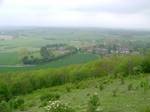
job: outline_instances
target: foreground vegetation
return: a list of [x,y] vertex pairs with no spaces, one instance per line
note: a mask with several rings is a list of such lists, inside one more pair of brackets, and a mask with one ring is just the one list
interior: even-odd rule
[[[67,104],[73,109],[77,112],[129,112],[135,112],[133,111],[140,112],[149,112],[150,100],[149,101],[150,94],[149,96],[150,90],[149,85],[148,88],[146,84],[148,79],[149,81],[150,79],[149,74],[145,74],[137,77],[127,77],[123,79],[125,83],[122,83],[122,79],[118,78],[107,77],[99,78],[95,79],[95,78],[89,80],[81,81],[80,83],[76,84],[68,84],[51,88],[39,90],[34,92],[34,93],[24,96],[24,99],[26,103],[24,105],[24,109],[27,110],[35,111],[40,112],[44,112],[46,108],[44,108],[47,103],[45,100],[40,100],[42,96],[47,96],[50,94],[59,94],[60,98],[56,99],[66,104]],[[49,97],[44,98],[49,100]],[[142,85],[145,84],[144,86]],[[32,105],[35,104],[34,106]],[[74,111],[69,111],[72,112]]]
[[[146,94],[142,94],[139,86],[145,91],[149,90],[149,77],[141,75],[145,78],[143,80],[139,79],[138,83],[132,84],[133,81],[128,81],[131,83],[127,83],[124,81],[124,77],[128,77],[130,76],[135,77],[134,81],[135,79],[140,77],[140,73],[141,74],[146,73],[150,73],[150,60],[149,55],[130,55],[126,56],[112,56],[103,58],[86,64],[74,65],[57,69],[45,69],[28,71],[24,72],[4,73],[0,74],[0,97],[1,105],[3,105],[16,109],[23,105],[24,105],[24,95],[30,94],[32,95],[34,91],[39,89],[52,87],[50,90],[50,96],[49,93],[39,98],[44,102],[40,107],[47,105],[48,100],[59,100],[60,96],[59,92],[65,92],[62,98],[65,97],[66,101],[71,100],[67,98],[72,98],[79,95],[79,97],[74,103],[75,98],[68,103],[76,104],[84,105],[86,100],[83,100],[83,93],[87,93],[87,98],[94,91],[98,93],[98,96],[102,94],[102,101],[106,107],[105,111],[112,111],[110,110],[114,105],[115,112],[119,112],[122,108],[126,112],[132,111],[133,108],[131,103],[128,108],[127,102],[138,104],[137,102],[144,102],[146,101],[148,105],[149,100],[142,100],[142,98],[147,98]],[[83,81],[90,78],[97,78],[92,81],[96,81],[95,83],[85,82],[85,84],[78,85],[78,82]],[[96,90],[103,90],[108,83],[112,83],[107,91],[104,93]],[[99,105],[98,101],[96,104],[89,104],[91,108],[97,108]],[[113,97],[115,97],[121,94],[121,97],[113,99],[106,95],[110,95],[110,90]],[[122,106],[118,107],[120,103],[119,104],[116,102],[123,102],[127,107]],[[36,100],[36,95],[33,95],[37,102],[35,106],[39,105],[37,98]],[[139,99],[134,99],[133,95],[138,95]],[[131,99],[123,99],[129,96],[130,94],[132,97]],[[17,98],[23,95],[23,99],[15,99]],[[59,85],[63,85],[66,84],[66,85],[61,87],[60,90],[59,90]],[[126,86],[128,90],[133,92],[126,92]],[[58,94],[53,94],[53,92],[58,91]],[[62,87],[63,90],[64,86],[66,91],[61,90]],[[103,77],[107,77],[107,80],[103,79]],[[78,88],[82,88],[83,85],[83,91]],[[29,102],[25,101],[28,106]],[[103,99],[103,98],[107,97],[109,99]],[[56,88],[51,91],[53,87]],[[120,84],[118,85],[119,81],[120,79]],[[140,86],[138,84],[140,80]],[[72,85],[73,83],[73,87],[69,87]],[[125,87],[121,86],[125,84]],[[73,88],[77,88],[72,91]],[[44,94],[41,91],[40,94]],[[128,101],[132,99],[134,101]],[[32,104],[31,107],[35,107]],[[81,110],[76,108],[75,110]],[[8,110],[3,112],[9,112]],[[72,83],[68,85],[67,83]],[[114,101],[116,103],[116,107],[115,105]],[[66,112],[65,110],[61,112]],[[56,87],[53,86],[58,86],[58,88]],[[65,91],[67,92],[66,96]],[[86,86],[84,89],[84,85]]]
[[[150,110],[149,105],[150,107],[150,99],[149,101],[150,93],[150,85],[149,81],[150,79],[149,74],[141,74],[137,76],[129,76],[122,79],[123,78],[116,78],[108,76],[106,76],[99,78],[94,78],[82,81],[78,83],[68,83],[64,85],[37,90],[29,94],[25,95],[18,96],[7,102],[4,102],[4,101],[0,103],[0,108],[2,112],[9,112],[14,111],[19,112],[23,111],[38,112],[121,112],[149,112]],[[58,107],[56,106],[59,105]]]

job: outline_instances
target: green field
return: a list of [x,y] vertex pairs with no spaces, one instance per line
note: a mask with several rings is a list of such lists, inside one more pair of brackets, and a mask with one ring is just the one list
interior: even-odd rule
[[[67,66],[73,64],[80,64],[89,62],[98,58],[99,58],[99,56],[95,54],[82,53],[79,53],[75,54],[68,56],[65,57],[51,62],[45,64],[34,66],[36,67],[14,67],[16,66],[12,67],[14,66],[10,67],[0,67],[0,71],[2,72],[6,72],[19,71],[38,69],[47,68],[54,68]],[[8,61],[7,59],[5,60],[3,60],[5,64],[9,62]],[[4,54],[8,57],[10,55]],[[3,56],[1,60],[5,58]]]
[[78,53],[76,54],[75,54],[62,58],[55,61],[49,62],[51,63],[41,65],[39,66],[40,68],[47,67],[60,67],[69,65],[74,64],[79,64],[86,63],[93,60],[97,59],[99,56],[95,54],[92,54],[88,53],[90,54],[86,53]]
[[18,53],[14,52],[11,52],[7,53],[0,53],[0,65],[12,65],[19,64],[20,63],[19,58],[19,57]]

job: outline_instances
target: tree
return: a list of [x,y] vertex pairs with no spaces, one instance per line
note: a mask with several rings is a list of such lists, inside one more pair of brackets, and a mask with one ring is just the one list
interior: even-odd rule
[[50,57],[50,55],[47,48],[45,47],[41,47],[40,53],[44,60],[45,59],[49,59]]
[[26,56],[22,58],[22,63],[25,64],[29,64],[29,58],[30,57]]
[[19,55],[21,59],[24,57],[29,55],[29,53],[28,49],[24,48],[23,48],[19,50]]

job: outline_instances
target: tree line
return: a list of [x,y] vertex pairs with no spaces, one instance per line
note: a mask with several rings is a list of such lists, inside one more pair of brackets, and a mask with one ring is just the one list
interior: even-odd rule
[[68,53],[66,53],[62,55],[55,57],[57,56],[53,56],[55,55],[49,50],[48,49],[45,45],[44,47],[41,47],[40,52],[40,54],[42,58],[37,58],[32,55],[30,56],[27,55],[23,56],[22,61],[23,64],[27,65],[31,65],[40,64],[52,61],[62,58],[69,55],[73,54],[77,52],[77,49],[75,48],[70,48],[70,52]]

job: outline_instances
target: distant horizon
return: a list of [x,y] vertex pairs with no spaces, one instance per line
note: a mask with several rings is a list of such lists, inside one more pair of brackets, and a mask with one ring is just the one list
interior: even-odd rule
[[136,28],[120,28],[106,27],[98,27],[94,26],[96,27],[92,26],[93,27],[89,26],[0,26],[0,30],[7,29],[11,29],[9,30],[15,29],[13,30],[18,29],[18,30],[21,29],[27,29],[34,28],[32,29],[37,28],[57,28],[72,29],[94,29],[109,30],[116,30],[131,31],[143,31],[150,32],[150,29]]

